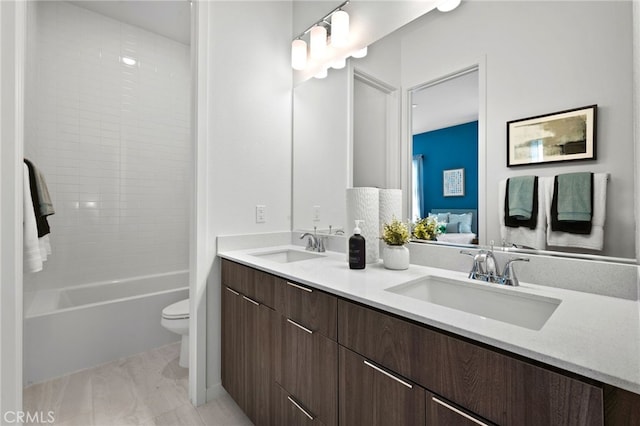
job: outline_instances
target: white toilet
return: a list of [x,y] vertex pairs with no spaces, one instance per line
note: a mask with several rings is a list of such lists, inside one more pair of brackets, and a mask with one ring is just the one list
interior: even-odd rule
[[168,330],[181,335],[182,337],[179,364],[181,367],[188,368],[189,362],[189,357],[188,353],[189,347],[189,299],[185,299],[165,307],[162,312],[161,325]]

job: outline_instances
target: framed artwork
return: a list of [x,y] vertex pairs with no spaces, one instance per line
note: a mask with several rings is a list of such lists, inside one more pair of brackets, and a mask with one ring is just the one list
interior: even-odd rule
[[464,185],[464,168],[457,169],[443,170],[443,196],[447,197],[450,196],[465,196]]
[[578,160],[596,160],[596,130],[597,104],[579,108],[507,122],[507,167]]

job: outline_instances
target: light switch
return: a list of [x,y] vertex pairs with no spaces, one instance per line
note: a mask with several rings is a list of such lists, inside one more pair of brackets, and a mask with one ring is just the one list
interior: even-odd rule
[[256,205],[256,223],[265,223],[266,221],[266,213],[265,215],[266,210],[266,206],[264,205]]

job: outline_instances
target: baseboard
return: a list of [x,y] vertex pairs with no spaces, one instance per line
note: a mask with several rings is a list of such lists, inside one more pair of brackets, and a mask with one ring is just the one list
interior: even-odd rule
[[206,389],[206,402],[208,402],[221,396],[227,394],[226,390],[225,390],[220,382]]

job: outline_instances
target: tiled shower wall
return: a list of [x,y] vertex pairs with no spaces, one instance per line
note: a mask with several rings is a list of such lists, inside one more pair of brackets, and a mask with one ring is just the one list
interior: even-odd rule
[[[191,159],[190,134],[190,51],[189,46],[67,3],[55,2],[29,2],[25,122],[25,154],[45,175],[56,211],[50,218],[52,254],[40,273],[25,275],[25,290],[47,289],[164,272],[188,268],[189,211]],[[135,59],[135,65],[123,63],[123,58]]]

